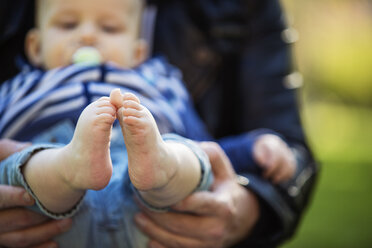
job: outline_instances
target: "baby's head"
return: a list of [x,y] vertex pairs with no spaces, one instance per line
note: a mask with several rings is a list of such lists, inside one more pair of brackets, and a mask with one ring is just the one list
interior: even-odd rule
[[26,53],[29,60],[33,65],[47,69],[51,69],[62,66],[66,66],[72,63],[73,55],[79,48],[87,46],[97,48],[100,54],[103,62],[112,62],[118,65],[127,68],[132,67],[143,61],[147,53],[147,47],[145,42],[139,37],[141,17],[143,8],[143,0],[36,0],[36,24],[34,29],[30,30],[26,37],[25,46]]

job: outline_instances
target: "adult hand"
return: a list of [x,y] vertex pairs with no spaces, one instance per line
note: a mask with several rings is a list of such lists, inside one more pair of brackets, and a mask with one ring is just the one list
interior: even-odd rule
[[6,158],[14,153],[15,153],[22,150],[27,147],[30,146],[30,143],[19,142],[8,139],[0,139],[0,161],[4,160]]
[[[0,185],[0,247],[57,247],[57,244],[50,240],[55,236],[69,229],[71,225],[71,219],[67,219],[59,221],[51,221],[46,217],[26,209],[19,207],[24,206],[30,206],[34,204],[34,200],[32,198],[23,188],[4,185]],[[12,154],[23,149],[30,145],[27,143],[22,143],[4,139],[0,139],[0,161],[6,158]]]
[[259,215],[258,201],[254,194],[243,187],[236,183],[235,173],[228,158],[222,150],[216,143],[210,142],[202,142],[201,146],[209,157],[214,175],[214,182],[210,191],[197,192],[188,197],[174,207],[174,209],[181,212],[155,213],[148,210],[142,207],[142,212],[135,216],[135,221],[138,227],[146,234],[150,237],[149,247],[153,248],[176,247],[196,247],[200,248],[207,247],[228,247],[238,242],[247,237],[258,219]]
[[273,181],[273,183],[278,183],[289,180],[295,174],[296,168],[296,163],[294,154],[288,146],[279,136],[271,134],[265,134],[258,138],[254,145],[253,152],[253,156],[256,162],[264,169],[263,176],[264,178],[269,179]]

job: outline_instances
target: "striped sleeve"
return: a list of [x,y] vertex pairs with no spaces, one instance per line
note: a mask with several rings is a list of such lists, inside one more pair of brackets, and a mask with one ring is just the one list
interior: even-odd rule
[[[41,118],[53,113],[55,115],[61,113],[64,115],[72,109],[81,109],[81,107],[86,105],[86,100],[84,97],[84,86],[81,84],[74,84],[68,80],[75,77],[75,83],[79,78],[92,78],[92,75],[98,77],[99,73],[94,73],[98,71],[91,67],[70,66],[65,68],[59,68],[45,72],[41,70],[33,70],[29,72],[20,74],[4,83],[1,87],[0,91],[1,95],[0,108],[0,138],[15,138],[21,131],[26,132],[27,126]],[[39,130],[29,129],[28,132],[39,131]]]
[[8,122],[11,115],[17,115],[17,113],[12,113],[14,107],[19,106],[19,102],[39,81],[42,76],[42,71],[34,71],[33,73],[27,74],[21,73],[9,80],[5,82],[1,85],[0,92],[1,96],[0,101],[0,137],[4,137],[3,136],[4,129]]

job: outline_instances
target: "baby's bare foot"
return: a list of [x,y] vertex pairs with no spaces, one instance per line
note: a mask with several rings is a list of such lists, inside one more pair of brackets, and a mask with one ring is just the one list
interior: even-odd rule
[[148,109],[141,105],[139,100],[135,95],[128,93],[121,95],[120,90],[116,90],[111,93],[111,101],[118,109],[117,113],[119,122],[121,126],[128,154],[128,170],[131,181],[136,188],[143,191],[159,188],[166,184],[175,172],[175,168],[169,165],[169,149],[167,149],[167,145],[163,140],[160,134],[155,121]]
[[96,190],[104,188],[109,182],[112,174],[112,167],[109,148],[110,144],[110,138],[112,125],[115,120],[116,112],[115,106],[110,102],[110,98],[103,97],[87,106],[82,113],[79,118],[72,141],[65,148],[66,154],[66,165],[69,168],[62,172],[67,182],[73,187],[79,189],[92,189]]

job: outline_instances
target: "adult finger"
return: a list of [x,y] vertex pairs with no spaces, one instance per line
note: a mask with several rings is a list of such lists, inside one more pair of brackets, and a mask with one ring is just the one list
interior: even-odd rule
[[189,196],[180,202],[171,207],[173,208],[172,209],[182,212],[187,212],[199,215],[208,215],[217,214],[220,208],[220,196],[218,196],[212,192],[206,191],[200,191],[202,192],[197,192]]
[[277,172],[273,177],[273,182],[275,183],[279,183],[279,182],[288,180],[292,177],[295,172],[295,163],[294,159],[291,159],[290,154],[284,158],[282,164],[280,164],[280,168]]
[[280,165],[279,162],[276,162],[271,164],[270,165],[266,167],[268,168],[263,172],[263,177],[267,179],[271,179],[277,174],[280,169]]
[[209,232],[213,232],[213,227],[217,225],[214,217],[210,216],[200,216],[191,214],[174,212],[160,213],[145,211],[141,214],[137,214],[136,218],[142,218],[138,221],[143,221],[139,224],[151,221],[159,227],[167,231],[178,235],[196,239],[203,239]]
[[56,220],[52,221],[33,227],[22,230],[0,234],[0,245],[8,247],[28,247],[34,245],[39,245],[49,241],[57,235],[66,231],[71,227],[72,221],[71,219],[65,219],[63,220]]
[[33,211],[22,208],[10,208],[12,209],[8,209],[0,211],[0,233],[10,232],[13,231],[23,229],[40,224],[48,220],[48,218],[40,214],[33,212]]
[[255,162],[264,168],[265,168],[268,166],[267,161],[271,160],[270,159],[269,156],[271,155],[270,152],[269,147],[258,140],[258,141],[255,142],[253,150],[253,158]]
[[273,183],[276,184],[281,182],[287,179],[288,175],[288,171],[284,166],[280,166],[280,170],[279,168],[275,175],[273,175],[272,180]]
[[27,147],[31,145],[30,143],[19,142],[8,139],[0,139],[0,161],[3,160],[14,153],[22,150]]
[[217,143],[213,142],[202,142],[201,141],[200,146],[205,152],[207,154],[211,164],[213,173],[216,180],[222,180],[230,178],[234,178],[235,172],[228,157],[222,149]]
[[34,201],[32,197],[28,194],[26,190],[20,187],[16,187],[5,185],[0,185],[0,209],[9,208],[7,207],[24,206],[30,206],[34,204]]
[[270,154],[267,159],[265,169],[263,173],[264,178],[270,178],[277,173],[277,172],[280,168],[280,164],[284,162],[283,159],[283,157],[281,153],[281,149],[278,147],[268,147],[270,150],[269,154]]
[[135,216],[135,221],[140,230],[149,236],[149,238],[155,240],[159,243],[165,247],[171,248],[176,247],[203,247],[201,242],[199,240],[188,237],[178,235],[167,231],[159,226],[150,219],[140,214]]

